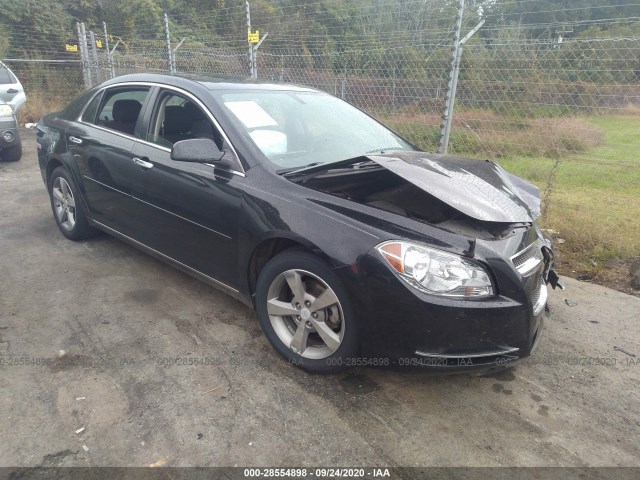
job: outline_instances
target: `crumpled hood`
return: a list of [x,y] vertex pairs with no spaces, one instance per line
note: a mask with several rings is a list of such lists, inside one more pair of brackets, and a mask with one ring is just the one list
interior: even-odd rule
[[396,152],[386,154],[366,156],[371,160],[468,216],[483,221],[513,223],[530,223],[540,215],[540,198],[538,188],[531,184],[507,172],[496,164],[487,160],[468,159],[454,156],[411,151]]

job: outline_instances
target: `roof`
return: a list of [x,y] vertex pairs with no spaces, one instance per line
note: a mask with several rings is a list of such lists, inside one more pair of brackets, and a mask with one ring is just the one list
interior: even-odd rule
[[210,90],[236,90],[240,89],[253,90],[265,90],[298,91],[317,92],[318,90],[309,87],[286,83],[271,82],[239,77],[218,77],[199,75],[177,74],[176,75],[152,73],[135,73],[116,77],[105,82],[104,85],[107,85],[124,82],[152,82],[185,87],[191,82],[199,84]]

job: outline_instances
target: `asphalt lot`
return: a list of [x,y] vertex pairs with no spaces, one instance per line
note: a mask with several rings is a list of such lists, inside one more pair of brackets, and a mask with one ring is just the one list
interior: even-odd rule
[[[422,373],[363,368],[332,376],[312,376],[282,361],[263,336],[253,312],[235,300],[106,235],[87,242],[69,242],[57,230],[36,161],[34,131],[22,131],[25,153],[20,163],[0,163],[0,393],[0,466],[247,466],[640,466],[640,359],[613,349],[615,345],[640,357],[640,298],[568,279],[566,292],[550,292],[551,314],[536,354],[515,368],[485,377],[463,375],[438,378]],[[210,365],[190,365],[191,359],[202,359]],[[58,350],[67,351],[64,361],[56,360]]]

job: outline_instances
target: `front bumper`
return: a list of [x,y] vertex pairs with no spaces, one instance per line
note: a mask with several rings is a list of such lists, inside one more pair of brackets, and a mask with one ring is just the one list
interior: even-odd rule
[[[20,145],[20,140],[17,125],[15,118],[9,118],[7,119],[3,118],[0,122],[0,150],[11,147],[15,145]],[[7,142],[4,138],[4,132],[11,132],[13,135],[13,141]]]
[[508,279],[509,286],[502,295],[482,300],[460,300],[425,294],[411,287],[397,277],[381,260],[372,255],[365,255],[355,268],[343,269],[342,274],[352,277],[344,280],[346,285],[350,285],[354,314],[357,318],[363,359],[381,358],[387,363],[377,362],[379,364],[452,370],[465,370],[506,366],[530,355],[535,348],[540,337],[546,309],[546,287],[543,280],[543,267],[522,278],[514,269]]

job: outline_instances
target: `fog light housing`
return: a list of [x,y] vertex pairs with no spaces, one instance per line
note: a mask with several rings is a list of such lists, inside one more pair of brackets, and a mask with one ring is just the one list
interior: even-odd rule
[[11,131],[5,131],[2,135],[3,140],[8,143],[10,143],[14,141],[15,139],[15,134]]

